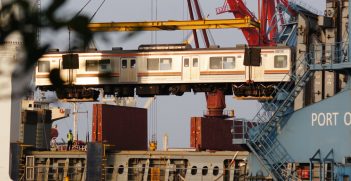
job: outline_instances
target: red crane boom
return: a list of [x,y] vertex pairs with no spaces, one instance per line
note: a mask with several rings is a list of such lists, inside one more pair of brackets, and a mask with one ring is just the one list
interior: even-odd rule
[[[246,6],[243,0],[226,0],[223,6],[216,9],[217,15],[226,12],[232,12],[236,18],[242,18],[247,16],[251,18],[251,19],[255,21],[259,20],[260,24],[260,29],[252,28],[241,29],[247,41],[249,46],[272,46],[276,45],[275,37],[278,32],[278,20],[280,24],[285,24],[284,19],[282,13],[282,9],[277,8],[278,4],[287,9],[287,12],[292,15],[297,15],[289,6],[288,0],[258,0],[258,10],[259,18],[255,17],[255,16]],[[278,14],[279,17],[276,17],[276,12],[280,12]]]

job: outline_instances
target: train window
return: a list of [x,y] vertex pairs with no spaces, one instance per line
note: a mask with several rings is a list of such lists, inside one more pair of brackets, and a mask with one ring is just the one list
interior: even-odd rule
[[86,60],[86,71],[98,71],[98,61],[96,60]]
[[124,59],[122,61],[122,69],[128,68],[127,67],[127,61],[128,60]]
[[191,174],[194,175],[198,174],[197,173],[197,167],[196,166],[192,166],[191,170]]
[[160,61],[160,70],[171,70],[172,66],[172,59],[170,58],[161,58]]
[[100,66],[101,70],[110,70],[111,69],[110,60],[111,59],[102,59],[104,60],[100,60]]
[[210,57],[210,69],[222,69],[222,57]]
[[193,58],[193,67],[198,67],[199,66],[198,63],[198,58]]
[[207,175],[208,171],[208,167],[206,166],[205,165],[202,169],[202,175],[205,175],[203,176]]
[[131,68],[135,68],[136,66],[136,60],[135,59],[131,59],[131,64],[130,62],[131,65],[130,66]]
[[287,66],[287,56],[285,55],[277,55],[275,56],[274,57],[274,68],[286,68]]
[[39,61],[38,64],[38,72],[50,72],[50,62],[48,61]]
[[223,62],[223,69],[234,69],[235,67],[235,57],[224,57]]
[[159,70],[159,59],[157,58],[148,58],[147,61],[147,70]]
[[216,165],[213,169],[213,175],[216,176],[219,174],[219,167],[217,166]]
[[189,58],[185,58],[183,63],[185,64],[182,66],[186,67],[189,67]]

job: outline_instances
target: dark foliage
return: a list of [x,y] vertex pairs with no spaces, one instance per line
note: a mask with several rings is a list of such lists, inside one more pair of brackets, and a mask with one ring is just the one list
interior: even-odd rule
[[[23,75],[35,65],[37,61],[48,49],[51,45],[47,44],[39,45],[37,35],[38,37],[38,29],[41,29],[58,31],[63,28],[67,29],[68,28],[76,34],[78,39],[78,44],[75,44],[75,46],[83,49],[87,47],[92,38],[93,34],[88,28],[89,20],[87,17],[78,15],[67,20],[65,20],[55,17],[55,14],[66,1],[67,0],[53,0],[49,6],[45,9],[38,10],[36,7],[27,0],[13,0],[3,6],[0,12],[0,17],[3,17],[0,21],[0,44],[6,43],[6,40],[12,33],[17,32],[21,35],[23,44],[23,51],[25,58],[23,65],[17,65],[22,67],[22,71],[18,73]],[[57,71],[50,74],[57,76]],[[55,83],[59,83],[62,81],[56,81]]]

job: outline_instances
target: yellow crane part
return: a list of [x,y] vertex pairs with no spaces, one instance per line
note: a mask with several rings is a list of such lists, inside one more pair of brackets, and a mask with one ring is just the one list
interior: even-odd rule
[[232,19],[204,20],[198,20],[176,21],[171,20],[167,21],[156,21],[134,22],[112,22],[94,23],[90,23],[88,26],[91,31],[96,32],[121,31],[153,31],[170,30],[168,31],[177,30],[183,30],[206,29],[213,29],[236,28],[259,28],[260,24],[257,22],[252,20],[248,17],[240,19]]

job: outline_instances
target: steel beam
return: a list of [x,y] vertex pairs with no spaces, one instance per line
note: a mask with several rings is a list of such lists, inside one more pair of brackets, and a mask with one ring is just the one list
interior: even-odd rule
[[247,17],[243,18],[237,19],[229,19],[207,20],[202,20],[180,21],[171,21],[173,20],[165,21],[156,21],[134,22],[114,22],[94,23],[90,23],[88,26],[91,31],[96,32],[120,31],[156,31],[167,30],[171,31],[176,30],[183,30],[206,29],[213,29],[236,28],[257,28],[261,25],[258,22],[254,21]]

